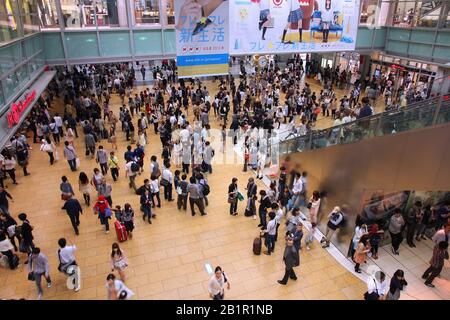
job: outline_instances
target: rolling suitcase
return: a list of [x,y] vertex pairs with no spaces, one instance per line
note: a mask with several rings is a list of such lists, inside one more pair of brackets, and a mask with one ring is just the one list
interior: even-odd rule
[[122,242],[127,240],[127,233],[124,225],[118,221],[114,221],[116,222],[114,224],[117,236],[119,242]]
[[262,246],[262,242],[260,237],[256,238],[255,238],[253,242],[253,253],[256,255],[260,255],[261,253]]

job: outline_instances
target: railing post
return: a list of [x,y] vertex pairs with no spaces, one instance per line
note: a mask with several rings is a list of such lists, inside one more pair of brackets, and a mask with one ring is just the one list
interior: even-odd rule
[[432,121],[431,125],[435,125],[437,122],[441,106],[442,102],[442,96],[439,96],[438,98],[436,107],[434,112]]

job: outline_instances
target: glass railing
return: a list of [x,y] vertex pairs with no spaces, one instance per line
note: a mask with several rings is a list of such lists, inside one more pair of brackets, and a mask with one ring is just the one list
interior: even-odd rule
[[323,148],[334,145],[352,143],[368,138],[388,135],[450,122],[450,103],[449,96],[441,96],[422,101],[403,109],[396,111],[386,112],[363,118],[344,124],[321,130],[312,131],[302,136],[298,136],[284,140],[279,142],[279,154],[285,154]]

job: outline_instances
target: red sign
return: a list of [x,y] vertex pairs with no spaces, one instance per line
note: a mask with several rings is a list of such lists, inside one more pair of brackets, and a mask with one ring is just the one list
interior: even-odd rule
[[11,109],[6,115],[8,123],[8,128],[12,128],[14,126],[19,123],[20,119],[21,116],[24,112],[32,103],[36,96],[36,92],[34,89],[31,93],[27,94],[23,100],[21,101],[16,102],[11,105]]
[[390,67],[393,69],[405,70],[406,69],[402,66],[394,64],[393,63]]

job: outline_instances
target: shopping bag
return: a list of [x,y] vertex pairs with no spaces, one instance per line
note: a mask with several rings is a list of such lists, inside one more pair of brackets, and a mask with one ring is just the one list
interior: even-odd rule
[[78,158],[75,159],[76,163],[76,168],[78,169],[80,166],[80,159]]

